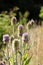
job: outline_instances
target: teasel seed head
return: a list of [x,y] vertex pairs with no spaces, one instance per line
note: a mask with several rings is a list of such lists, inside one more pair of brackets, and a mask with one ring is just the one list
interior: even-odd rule
[[23,25],[21,23],[18,27],[18,36],[22,36],[23,32]]
[[17,21],[17,19],[14,15],[11,19],[11,25],[14,25]]
[[28,43],[29,39],[29,36],[27,32],[26,32],[22,35],[22,39],[23,43]]
[[14,48],[16,52],[19,48],[19,44],[20,40],[18,39],[14,39],[12,43],[14,47]]
[[3,37],[3,43],[8,43],[10,39],[10,36],[8,34],[4,34]]

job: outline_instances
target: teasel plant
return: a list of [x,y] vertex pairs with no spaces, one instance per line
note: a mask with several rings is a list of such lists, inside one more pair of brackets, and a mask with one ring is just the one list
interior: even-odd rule
[[22,36],[22,44],[24,48],[24,52],[25,54],[25,50],[26,46],[29,46],[29,38],[30,40],[29,35],[26,31]]
[[11,19],[11,30],[13,37],[14,35],[15,29],[16,21],[17,23],[17,19],[14,15]]
[[20,65],[23,65],[24,61],[23,60],[24,58],[23,57],[25,54],[26,48],[25,50],[26,44],[26,42],[27,44],[29,40],[28,35],[28,33],[23,33],[21,42],[20,46],[21,44],[19,52],[20,56]]
[[[29,44],[29,39],[28,35],[29,35],[26,31],[24,34],[23,32],[22,39],[21,46],[22,46],[20,50],[19,51],[20,57],[21,55],[20,60],[20,65],[28,65],[32,57],[31,55],[29,58],[28,53],[30,49]],[[26,45],[27,45],[27,46],[26,47]]]
[[[15,39],[12,41],[12,45],[13,53],[15,52],[16,58],[16,65],[18,65],[18,57],[17,59],[18,55],[19,47],[20,40],[19,39]],[[14,58],[13,57],[13,59],[14,59]]]
[[10,38],[9,34],[4,34],[3,37],[3,44],[6,45],[6,53],[4,50],[4,55],[6,60],[7,60],[9,65],[10,65],[9,58],[10,57],[9,46],[10,42],[9,44]]
[[24,32],[24,25],[23,24],[19,24],[17,30],[18,30],[18,34],[17,35],[20,40],[20,48],[18,52],[20,56],[20,65],[22,65],[22,52],[21,54],[22,50],[22,36]]
[[27,31],[31,29],[35,23],[36,22],[32,19],[28,21],[27,26]]

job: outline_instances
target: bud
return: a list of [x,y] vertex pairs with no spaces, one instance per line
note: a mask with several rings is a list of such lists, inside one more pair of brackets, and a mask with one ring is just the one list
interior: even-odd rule
[[28,43],[29,40],[28,33],[24,33],[22,36],[22,41],[26,43]]
[[13,47],[14,46],[16,52],[19,48],[19,44],[20,40],[18,39],[14,39],[12,43]]
[[17,21],[16,17],[13,16],[11,20],[11,25],[14,25]]
[[23,25],[21,23],[18,27],[18,36],[22,36],[23,32]]
[[3,35],[3,41],[4,43],[9,42],[10,38],[8,34],[4,34],[6,35]]

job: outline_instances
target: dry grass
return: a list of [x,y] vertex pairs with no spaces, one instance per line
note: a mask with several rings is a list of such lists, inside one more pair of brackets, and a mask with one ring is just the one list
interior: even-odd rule
[[30,39],[31,47],[31,51],[33,55],[33,56],[31,60],[29,65],[43,65],[43,26],[39,27],[41,26],[35,28],[30,31]]

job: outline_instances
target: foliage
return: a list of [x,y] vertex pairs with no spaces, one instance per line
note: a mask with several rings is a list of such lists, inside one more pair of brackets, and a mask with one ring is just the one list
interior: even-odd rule
[[42,5],[39,16],[42,20],[43,18],[43,7]]
[[25,24],[28,20],[27,17],[28,19],[29,13],[27,10],[24,14],[24,16],[20,11],[19,14],[19,21],[21,24]]

